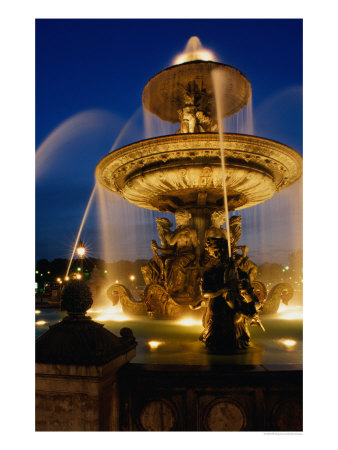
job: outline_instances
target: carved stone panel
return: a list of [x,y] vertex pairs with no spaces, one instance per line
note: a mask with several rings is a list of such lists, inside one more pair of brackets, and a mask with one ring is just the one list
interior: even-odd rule
[[218,399],[212,402],[207,409],[204,415],[204,419],[203,420],[206,430],[213,431],[240,431],[245,427],[246,423],[246,416],[244,411],[240,405],[236,402],[231,399],[225,398],[227,399]]
[[153,400],[146,404],[142,410],[140,416],[140,423],[142,427],[145,431],[168,431],[172,430],[175,426],[177,420],[176,417],[175,408],[172,403],[167,400],[163,399],[156,399],[158,400]]

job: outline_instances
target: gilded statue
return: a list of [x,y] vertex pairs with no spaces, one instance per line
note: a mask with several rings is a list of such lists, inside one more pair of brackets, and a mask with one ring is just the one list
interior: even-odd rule
[[176,230],[164,232],[164,238],[169,248],[174,249],[174,253],[168,255],[165,259],[165,267],[164,271],[165,275],[165,285],[170,293],[175,293],[181,291],[186,287],[185,283],[187,276],[187,270],[190,265],[196,261],[198,264],[200,252],[199,243],[196,229],[192,227],[190,223],[191,219],[191,213],[186,210],[179,210],[175,212],[175,217],[177,226]]
[[182,291],[188,292],[193,290],[195,283],[191,283],[190,277],[192,268],[199,263],[200,252],[199,243],[196,229],[191,226],[191,213],[186,210],[178,210],[175,214],[177,229],[171,230],[172,224],[168,219],[164,218],[156,219],[161,245],[160,247],[155,240],[151,242],[154,258],[141,268],[146,284],[160,284],[165,288],[170,295],[177,295]]
[[199,89],[195,86],[189,84],[186,89],[183,95],[183,106],[177,111],[180,122],[180,128],[177,133],[213,132],[218,131],[217,121],[212,116],[208,97],[204,91]]
[[251,283],[257,278],[258,271],[258,267],[247,255],[249,250],[248,246],[244,245],[237,245],[240,239],[242,234],[241,226],[242,226],[242,216],[232,216],[229,221],[230,231],[230,237],[231,247],[232,251],[235,255],[236,262],[240,269],[248,273]]
[[[247,254],[249,249],[248,246],[238,244],[242,234],[241,226],[242,216],[232,216],[229,220],[231,253],[234,254],[237,265],[243,270],[248,273],[252,283],[256,279],[258,271],[257,265],[251,261]],[[227,240],[227,234],[226,229],[221,226],[225,221],[225,210],[217,210],[212,213],[211,218],[211,226],[205,231],[205,241],[209,238],[223,238]],[[213,258],[206,252],[204,257],[205,265],[209,266],[213,264]]]
[[[167,235],[171,232],[172,223],[169,219],[165,218],[156,218],[156,220],[161,246],[159,246],[155,240],[152,240],[151,245],[153,252],[153,259],[148,262],[145,266],[141,267],[141,271],[143,275],[146,285],[153,284],[159,284],[161,285],[165,283],[165,260],[167,256],[175,254],[175,250],[173,246],[169,245],[165,237]],[[160,255],[157,251],[161,251]]]
[[261,306],[260,302],[253,290],[248,274],[240,269],[235,258],[229,258],[227,251],[227,241],[223,238],[209,237],[206,242],[206,250],[213,259],[217,261],[215,265],[204,272],[201,283],[201,289],[204,299],[203,304],[206,308],[203,318],[204,329],[200,337],[200,339],[211,353],[225,353],[246,348],[250,345],[250,333],[248,327],[249,321],[260,326],[264,330],[257,312]]

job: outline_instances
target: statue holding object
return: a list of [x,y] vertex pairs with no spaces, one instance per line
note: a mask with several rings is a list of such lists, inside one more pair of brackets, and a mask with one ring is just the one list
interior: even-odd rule
[[203,321],[204,330],[199,339],[205,343],[208,350],[213,353],[225,353],[247,348],[250,344],[250,335],[248,327],[248,321],[259,325],[264,330],[257,313],[261,305],[251,285],[249,276],[239,268],[235,257],[229,258],[227,251],[227,243],[225,238],[207,238],[206,249],[215,264],[204,272],[202,277],[201,288],[204,299],[200,306],[206,306]]

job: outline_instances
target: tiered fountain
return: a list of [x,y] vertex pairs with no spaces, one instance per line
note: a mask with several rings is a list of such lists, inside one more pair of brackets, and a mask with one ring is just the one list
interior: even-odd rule
[[[118,284],[112,285],[107,292],[114,304],[121,302],[123,309],[130,314],[146,315],[156,319],[175,319],[187,312],[197,314],[205,310],[201,339],[214,356],[202,349],[196,337],[187,336],[176,326],[172,334],[167,321],[152,324],[145,333],[140,320],[132,324],[138,344],[135,362],[125,364],[134,355],[136,342],[130,328],[123,327],[118,338],[84,314],[92,301],[88,286],[74,282],[63,291],[63,302],[69,314],[61,323],[55,325],[37,341],[37,430],[174,431],[302,431],[302,371],[295,361],[300,353],[300,348],[290,356],[289,349],[298,344],[290,339],[301,333],[295,325],[281,334],[279,325],[270,330],[269,345],[261,344],[243,352],[250,340],[246,316],[260,324],[256,306],[261,302],[271,313],[271,298],[265,303],[265,286],[256,281],[257,267],[247,256],[248,247],[238,244],[241,234],[241,216],[233,215],[229,220],[225,211],[232,212],[262,203],[293,183],[301,176],[302,160],[298,153],[283,144],[250,135],[221,133],[216,117],[228,117],[240,111],[251,99],[251,85],[245,76],[235,68],[208,60],[204,62],[196,52],[192,57],[159,73],[148,82],[143,93],[143,105],[152,113],[164,120],[180,124],[177,134],[144,140],[116,150],[101,160],[96,169],[96,176],[99,183],[140,207],[174,214],[177,228],[165,217],[156,219],[161,243],[152,242],[154,257],[142,269],[146,287],[142,299],[134,299],[128,289]],[[216,101],[212,81],[214,69],[218,74],[218,88]],[[280,286],[279,294],[284,290],[284,298],[289,296],[287,286]],[[221,153],[225,154],[226,172],[221,161]],[[240,310],[233,305],[244,300]],[[218,290],[218,281],[226,291]],[[163,353],[154,351],[161,345]],[[204,300],[207,308],[199,308]],[[221,227],[227,221],[227,230]],[[162,341],[153,341],[158,335]]]
[[[143,92],[143,104],[146,109],[164,121],[179,124],[179,130],[173,135],[157,137],[140,141],[115,150],[100,161],[96,169],[96,177],[99,183],[140,207],[175,214],[177,229],[172,231],[172,223],[166,218],[156,220],[162,245],[152,242],[154,257],[142,270],[146,286],[143,298],[136,300],[124,286],[114,285],[107,291],[114,303],[120,300],[125,312],[137,314],[146,314],[154,318],[176,318],[201,302],[200,279],[208,264],[208,257],[205,253],[205,241],[208,236],[227,237],[226,232],[221,226],[225,221],[223,179],[227,190],[227,208],[229,212],[251,207],[265,201],[300,178],[302,171],[302,158],[296,151],[283,144],[263,138],[249,135],[228,133],[222,133],[226,168],[226,176],[222,170],[220,147],[216,109],[217,102],[222,118],[230,117],[245,107],[251,99],[251,84],[241,72],[233,67],[218,62],[201,60],[197,51],[180,63],[168,68],[154,76],[146,85]],[[247,246],[237,246],[241,233],[240,216],[234,216],[230,222],[230,237],[231,247],[241,268],[247,272],[260,299],[265,301],[266,293],[264,285],[255,281],[257,267],[247,256]],[[213,72],[217,72],[220,86],[216,102],[213,78]]]

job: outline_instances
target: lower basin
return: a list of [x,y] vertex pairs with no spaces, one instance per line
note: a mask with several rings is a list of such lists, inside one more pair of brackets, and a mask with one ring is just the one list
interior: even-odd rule
[[[282,313],[271,315],[263,316],[262,319],[266,332],[255,326],[251,326],[252,347],[245,351],[227,355],[210,355],[198,338],[203,329],[196,319],[186,319],[182,321],[167,321],[161,320],[155,321],[145,318],[127,318],[117,309],[109,308],[105,310],[88,311],[91,318],[97,322],[104,323],[105,328],[119,336],[120,328],[127,327],[132,329],[138,343],[136,351],[136,356],[132,361],[133,363],[146,364],[198,366],[230,365],[247,366],[261,366],[284,370],[300,369],[302,366],[303,322],[301,318],[293,319],[286,319]],[[58,310],[48,309],[42,309],[36,313],[36,338],[51,326],[64,318],[66,314]],[[293,306],[290,311],[301,313],[301,307]]]

